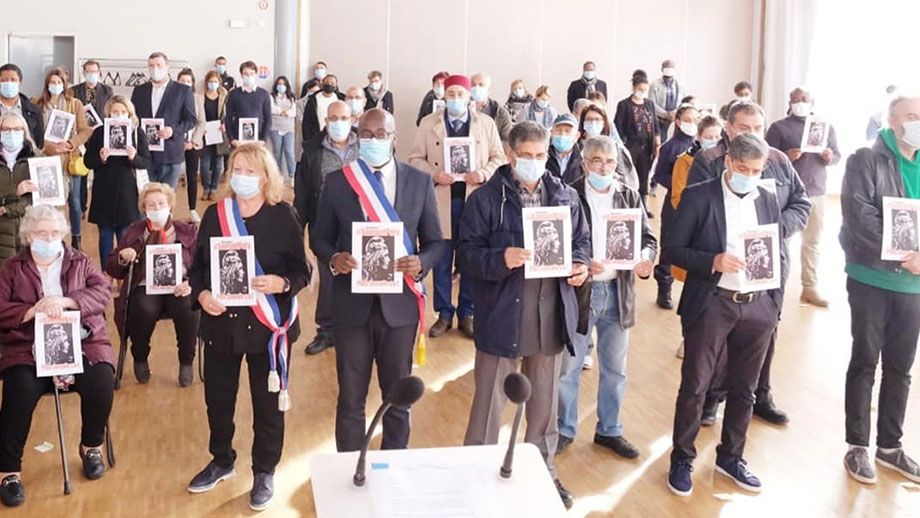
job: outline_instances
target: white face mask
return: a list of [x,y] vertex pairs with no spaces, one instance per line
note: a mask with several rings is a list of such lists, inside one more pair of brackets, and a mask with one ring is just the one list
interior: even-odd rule
[[648,97],[648,93],[647,92],[639,91],[635,91],[634,94],[637,99],[643,100],[647,98]]
[[150,76],[152,80],[158,82],[163,80],[167,75],[167,70],[164,68],[154,67],[150,67],[148,70]]
[[696,123],[680,122],[680,130],[686,135],[690,137],[695,137],[698,131],[698,127]]
[[791,104],[791,110],[792,114],[798,117],[807,117],[811,112],[811,104],[807,102],[799,102]]
[[676,69],[672,67],[665,67],[662,72],[664,77],[675,77],[676,73]]
[[164,226],[170,216],[170,209],[167,207],[160,209],[154,210],[150,210],[146,211],[147,218],[153,223],[160,226]]
[[910,121],[902,123],[904,134],[901,140],[906,144],[914,148],[920,148],[920,121]]

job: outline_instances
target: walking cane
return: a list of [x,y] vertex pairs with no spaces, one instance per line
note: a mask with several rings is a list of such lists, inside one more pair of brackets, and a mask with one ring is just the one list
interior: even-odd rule
[[53,383],[54,389],[55,408],[57,420],[59,440],[64,481],[64,494],[70,495],[71,491],[71,486],[64,434],[64,427],[61,406],[60,393],[57,385]]
[[119,356],[117,365],[115,383],[114,387],[117,391],[120,387],[121,380],[123,375],[125,358],[127,351],[127,344],[128,334],[127,329],[129,304],[131,292],[131,284],[133,277],[134,264],[133,260],[129,266],[127,279],[123,282],[128,282],[128,287],[125,293],[125,299],[124,303],[125,307],[124,316],[122,323],[122,331],[120,339]]

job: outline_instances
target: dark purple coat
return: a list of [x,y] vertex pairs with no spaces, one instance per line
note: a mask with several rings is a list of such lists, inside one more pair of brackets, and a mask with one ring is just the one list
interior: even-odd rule
[[[105,270],[112,277],[118,279],[126,279],[129,267],[120,264],[118,259],[120,251],[126,248],[133,248],[139,256],[144,253],[146,244],[144,236],[147,220],[145,219],[134,223],[126,229],[118,247],[109,257]],[[176,234],[176,243],[182,244],[183,266],[183,276],[187,279],[197,240],[197,228],[193,225],[173,219],[172,223]],[[115,321],[119,334],[123,333],[123,325],[125,314],[125,305],[129,282],[122,282],[119,294],[114,303],[115,311]],[[138,272],[134,272],[136,277]]]
[[[34,365],[33,347],[34,341],[34,321],[22,322],[25,313],[44,296],[39,273],[31,254],[30,248],[26,247],[15,256],[6,260],[0,268],[0,372],[15,365]],[[88,331],[88,336],[81,341],[83,353],[91,365],[104,361],[114,367],[114,356],[108,334],[104,312],[111,295],[111,285],[86,254],[65,246],[61,275],[61,285],[64,296],[73,299],[78,304],[83,327]]]

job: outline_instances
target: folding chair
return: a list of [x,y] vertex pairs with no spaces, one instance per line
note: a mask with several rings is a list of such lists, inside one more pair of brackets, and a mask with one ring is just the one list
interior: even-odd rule
[[[71,486],[65,439],[64,434],[64,427],[61,403],[61,393],[57,386],[52,383],[58,431],[62,467],[64,482],[64,494],[68,496],[71,492]],[[105,433],[105,448],[108,465],[111,468],[115,467],[116,463],[115,453],[110,430],[110,425],[106,422]],[[46,394],[52,394],[52,392],[46,392]]]

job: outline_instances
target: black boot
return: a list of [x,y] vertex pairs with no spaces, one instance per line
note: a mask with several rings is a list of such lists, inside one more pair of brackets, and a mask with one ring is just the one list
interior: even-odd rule
[[73,235],[72,238],[72,248],[76,250],[81,250],[81,236],[79,235]]
[[657,298],[657,304],[660,308],[668,310],[673,309],[673,305],[671,297],[671,292],[670,285],[664,286],[659,283]]

